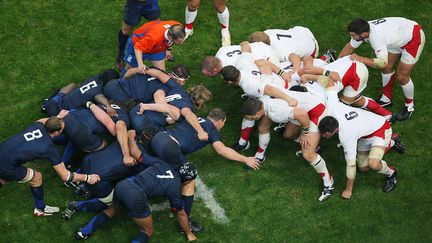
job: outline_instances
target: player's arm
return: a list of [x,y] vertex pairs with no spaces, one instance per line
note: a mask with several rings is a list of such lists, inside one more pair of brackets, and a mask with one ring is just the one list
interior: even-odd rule
[[166,94],[164,90],[160,89],[158,89],[153,95],[154,102],[156,103],[163,104],[167,104],[166,98]]
[[228,147],[226,147],[224,143],[220,141],[215,141],[217,142],[212,143],[212,145],[214,149],[218,154],[227,159],[244,163],[251,168],[255,170],[259,169],[260,164],[258,160],[254,157],[246,157],[238,153],[234,150]]
[[346,175],[347,181],[345,190],[342,193],[342,197],[346,199],[350,199],[352,193],[356,175],[356,156],[357,140],[354,139],[348,143],[342,143],[343,145],[346,163]]
[[117,135],[117,140],[119,143],[123,156],[123,163],[127,166],[132,166],[135,164],[136,160],[131,156],[128,141],[128,136],[127,127],[125,122],[121,120],[120,120],[116,122],[115,127]]
[[355,50],[356,48],[352,46],[350,42],[349,41],[341,51],[338,57],[339,58],[341,58],[348,55],[352,54]]
[[167,113],[172,119],[176,121],[180,116],[180,110],[176,107],[173,106],[169,104],[160,104],[156,103],[148,104],[140,103],[140,110],[136,113],[139,115],[143,114],[145,110],[149,110],[158,112],[163,113]]
[[274,87],[270,85],[265,85],[264,92],[264,94],[269,96],[272,97],[282,99],[286,101],[289,105],[289,106],[294,107],[297,105],[297,100],[289,96],[285,93],[279,89]]
[[182,209],[177,212],[177,214],[178,220],[186,235],[188,239],[188,241],[192,241],[196,240],[196,236],[193,233],[190,228],[189,223],[188,217],[184,209]]
[[376,69],[381,69],[385,67],[388,63],[388,55],[382,56],[375,58],[371,58],[360,56],[356,54],[351,54],[350,57],[352,60],[361,62],[370,67]]
[[148,68],[146,72],[146,74],[147,74],[158,79],[159,80],[163,83],[165,84],[171,77],[169,75],[157,68]]
[[194,129],[198,134],[198,138],[202,141],[207,141],[208,139],[208,134],[204,130],[200,124],[198,120],[198,117],[192,112],[190,108],[182,108],[180,111],[180,113]]
[[309,133],[310,135],[309,127],[310,121],[309,116],[306,110],[302,108],[298,107],[294,107],[293,112],[294,119],[298,121],[301,125],[302,126],[302,130],[300,138],[300,143],[303,148],[304,148],[310,145],[310,138]]
[[132,68],[133,67],[129,68],[126,72],[123,77],[124,79],[129,78],[137,74],[137,73],[141,73],[140,69],[138,67]]
[[295,71],[298,71],[300,69],[301,65],[301,63],[302,61],[300,56],[294,53],[292,53],[288,56],[288,60],[292,63],[293,67],[294,72]]
[[89,184],[93,184],[99,181],[100,181],[100,179],[98,175],[94,174],[88,174],[90,175],[85,174],[81,174],[73,172],[67,170],[63,162],[60,163],[55,165],[53,165],[53,167],[56,172],[64,182],[78,182],[78,181],[82,182],[86,182]]
[[87,105],[89,109],[90,109],[97,120],[104,125],[107,129],[112,135],[112,136],[116,136],[117,135],[116,130],[116,126],[114,122],[109,115],[98,106],[93,103],[88,102]]
[[94,97],[96,98],[94,98],[97,103],[103,105],[107,108],[107,113],[110,117],[117,116],[116,110],[112,108],[107,98],[102,94],[99,94]]

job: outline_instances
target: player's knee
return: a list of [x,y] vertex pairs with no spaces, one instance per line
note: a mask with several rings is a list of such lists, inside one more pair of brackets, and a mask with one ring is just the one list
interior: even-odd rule
[[403,70],[398,70],[396,73],[396,79],[401,82],[405,82],[403,84],[407,83],[409,81],[410,77],[410,72]]
[[283,134],[283,137],[287,139],[296,139],[296,134],[290,131],[285,130]]
[[226,3],[225,2],[227,1],[223,0],[214,0],[214,8],[215,8],[217,12],[222,13],[224,10],[225,12],[226,7]]
[[42,175],[40,172],[34,170],[34,175],[32,179],[31,179],[29,183],[33,186],[40,186],[42,183],[43,182]]
[[270,128],[271,127],[266,124],[260,124],[258,127],[258,131],[260,134],[264,134],[269,133],[270,129]]
[[191,11],[196,11],[198,9],[200,4],[200,0],[190,0],[188,4],[188,10]]
[[368,167],[358,167],[359,171],[363,173],[367,172],[371,169]]
[[130,26],[125,23],[123,23],[122,28],[121,30],[124,35],[128,35],[128,36],[132,33],[133,27],[134,26]]
[[309,149],[304,149],[302,155],[303,157],[306,161],[311,162],[315,160],[316,158],[316,154],[313,150]]
[[368,165],[371,169],[376,170],[380,170],[381,168],[381,160],[373,158],[369,158],[368,161]]

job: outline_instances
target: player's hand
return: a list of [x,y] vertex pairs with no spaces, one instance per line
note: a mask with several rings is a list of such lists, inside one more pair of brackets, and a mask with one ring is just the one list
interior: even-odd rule
[[350,59],[354,61],[360,61],[361,62],[362,57],[354,53],[350,55]]
[[68,115],[69,111],[67,110],[63,110],[65,109],[61,110],[57,116],[58,117],[61,119],[65,119],[63,118],[66,117]]
[[284,72],[281,77],[282,77],[283,80],[289,83],[290,82],[291,82],[293,71],[288,71],[290,72]]
[[289,99],[285,100],[288,104],[290,107],[296,107],[298,103],[296,99],[290,97]]
[[207,141],[208,139],[208,133],[204,132],[206,131],[200,131],[202,132],[198,132],[198,137],[200,141]]
[[107,114],[111,117],[117,117],[118,115],[116,111],[116,110],[109,106],[108,108],[107,106]]
[[346,189],[342,192],[342,195],[341,193],[342,198],[349,200],[350,199],[352,195],[352,191],[350,191]]
[[187,234],[187,237],[188,241],[195,241],[197,239],[195,235],[191,232],[190,234]]
[[333,72],[333,70],[328,77],[333,81],[335,82],[340,81],[341,81],[341,79],[338,73],[337,72]]
[[169,124],[174,124],[175,122],[175,121],[171,116],[167,116],[166,118],[166,122]]
[[310,146],[311,142],[310,143],[311,138],[310,134],[306,134],[302,133],[300,137],[300,144],[303,149],[304,149]]
[[307,83],[308,81],[309,83],[309,80],[306,74],[303,74],[300,78],[300,82],[303,84]]
[[246,165],[255,170],[258,170],[260,166],[260,163],[258,159],[254,157],[247,157],[245,161]]
[[142,115],[146,109],[145,104],[144,103],[140,103],[140,108],[138,112],[137,113],[138,115]]
[[100,182],[100,178],[99,175],[95,174],[91,174],[89,175],[88,176],[87,183],[91,185],[92,185],[98,182],[99,180]]
[[145,70],[146,71],[148,67],[142,63],[138,65],[139,71],[139,73],[144,74],[145,74]]
[[127,155],[123,157],[123,162],[125,166],[131,166],[135,165],[136,161],[134,158],[128,155]]

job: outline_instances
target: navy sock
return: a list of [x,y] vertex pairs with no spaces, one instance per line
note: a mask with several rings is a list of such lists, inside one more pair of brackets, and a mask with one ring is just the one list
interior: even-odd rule
[[148,242],[149,238],[149,236],[144,232],[140,232],[132,241],[131,243],[144,243]]
[[93,198],[93,199],[82,201],[77,202],[76,209],[78,209],[87,212],[100,212],[108,208],[108,206],[97,198]]
[[195,195],[188,196],[182,195],[182,199],[184,202],[184,209],[186,213],[188,216],[189,217],[192,207],[194,196]]
[[35,207],[43,211],[45,209],[44,196],[44,191],[42,185],[38,187],[30,187],[30,190],[33,198],[35,202]]
[[118,34],[118,44],[119,52],[119,56],[124,56],[125,49],[127,42],[127,41],[129,37],[128,35],[124,35],[121,29]]
[[69,165],[69,161],[73,154],[75,150],[75,148],[72,142],[70,140],[67,144],[67,145],[64,150],[62,157],[62,161],[63,161],[65,165]]
[[107,216],[104,212],[100,212],[102,213],[97,214],[87,225],[82,228],[80,228],[80,231],[85,235],[89,235],[107,222],[109,219],[108,214]]

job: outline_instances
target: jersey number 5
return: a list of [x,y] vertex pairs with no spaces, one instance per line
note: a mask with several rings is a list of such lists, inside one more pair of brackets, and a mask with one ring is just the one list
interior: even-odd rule
[[85,85],[84,85],[81,87],[80,88],[81,93],[83,94],[92,88],[97,87],[97,85],[96,81],[93,81],[89,83]]
[[35,130],[31,132],[26,133],[25,132],[24,137],[26,141],[31,141],[35,139],[41,138],[43,136],[40,130],[38,129],[36,130]]
[[167,170],[166,173],[168,174],[164,175],[157,175],[157,178],[161,178],[163,179],[167,178],[169,179],[174,178],[173,174],[172,174],[171,170]]

